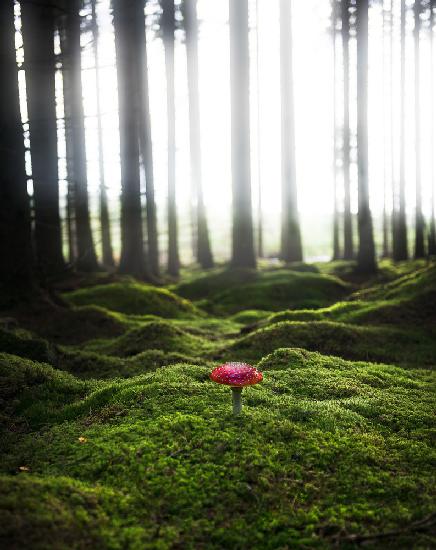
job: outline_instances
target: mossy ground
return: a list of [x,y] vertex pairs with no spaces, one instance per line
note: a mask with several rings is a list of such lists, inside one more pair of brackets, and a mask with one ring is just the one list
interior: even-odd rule
[[[168,308],[159,316],[155,295],[149,287],[128,281],[103,282],[65,294],[75,308],[65,311],[66,318],[98,312],[102,323],[92,321],[87,336],[72,325],[72,336],[48,337],[47,327],[30,333],[18,327],[0,335],[0,408],[1,431],[0,502],[0,548],[196,548],[355,548],[358,541],[380,548],[430,548],[435,546],[435,416],[436,357],[430,308],[423,307],[436,289],[435,266],[419,266],[412,271],[388,269],[390,278],[378,279],[359,291],[334,276],[298,269],[267,269],[249,276],[253,287],[245,298],[240,294],[244,275],[217,269],[206,277],[195,274],[163,296]],[[243,390],[244,412],[238,419],[231,415],[231,390],[209,381],[209,372],[219,358],[255,361],[264,374],[263,383]],[[213,311],[221,316],[207,315],[175,293],[179,290]],[[280,313],[273,282],[290,293]],[[313,309],[288,310],[296,300],[296,284],[300,291],[298,302]],[[315,279],[318,296],[320,310],[313,307]],[[407,303],[401,322],[394,314]]]

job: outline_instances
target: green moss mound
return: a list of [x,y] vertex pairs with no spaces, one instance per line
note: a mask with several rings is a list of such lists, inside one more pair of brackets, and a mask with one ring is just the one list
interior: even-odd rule
[[[384,546],[432,548],[435,541],[430,530],[414,530],[413,525],[434,512],[434,442],[435,374],[429,371],[402,369],[398,367],[350,362],[300,350],[279,350],[261,361],[265,381],[243,391],[243,415],[237,419],[232,416],[230,389],[209,381],[207,369],[192,365],[175,365],[129,380],[105,384],[74,403],[59,406],[58,415],[67,419],[2,446],[0,508],[2,519],[2,545],[7,548],[52,546],[62,548],[212,548],[351,547],[348,535],[367,536],[400,529],[398,536],[382,538]],[[19,473],[19,466],[25,466],[29,471]]]
[[167,289],[152,287],[154,286],[133,282],[126,282],[101,285],[82,289],[65,294],[66,299],[75,306],[96,305],[114,311],[127,314],[144,315],[158,315],[165,318],[176,318],[196,315],[196,311],[193,305],[188,301],[175,295]]
[[189,333],[169,322],[163,321],[150,321],[137,328],[130,330],[123,335],[115,339],[109,340],[99,340],[89,343],[86,347],[88,351],[93,351],[107,355],[113,355],[119,357],[129,357],[137,355],[146,350],[154,349],[166,352],[175,352],[185,354],[189,354],[199,352],[208,349],[210,346],[207,341],[198,336]]
[[436,354],[436,344],[433,338],[419,332],[406,331],[385,327],[376,327],[356,326],[330,321],[283,321],[256,331],[238,340],[227,350],[222,352],[225,357],[235,357],[244,360],[257,360],[279,348],[286,347],[299,347],[312,351],[318,351],[324,354],[337,356],[350,359],[392,363],[420,366],[430,366],[435,364]]
[[9,331],[0,329],[0,352],[8,353],[37,361],[48,362],[50,363],[55,361],[56,357],[56,351],[47,341],[37,337],[26,331],[18,329],[19,330]]

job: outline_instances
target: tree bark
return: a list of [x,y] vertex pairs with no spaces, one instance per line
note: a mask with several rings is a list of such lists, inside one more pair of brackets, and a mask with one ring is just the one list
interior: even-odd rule
[[341,34],[342,38],[343,58],[344,111],[343,114],[343,166],[344,188],[344,259],[350,260],[354,258],[353,227],[353,223],[351,209],[350,159],[350,67],[349,52],[350,30],[350,15],[349,11],[350,5],[350,0],[342,0],[342,29]]
[[280,74],[281,96],[281,163],[282,197],[281,242],[281,259],[287,262],[302,261],[303,257],[298,213],[297,194],[295,146],[295,124],[293,78],[291,4],[289,0],[280,0]]
[[373,273],[377,271],[372,221],[369,202],[368,159],[368,6],[369,0],[357,0],[356,26],[357,38],[357,136],[358,162],[358,223],[359,245],[357,264],[357,268],[360,272]]
[[[431,171],[431,214],[429,235],[428,244],[428,249],[429,255],[436,255],[436,232],[435,209],[435,199],[436,175],[435,166],[436,162],[433,156],[432,158]],[[431,0],[430,3],[430,81],[430,97],[434,99],[436,90],[435,81],[434,56],[434,44],[435,20],[436,0]],[[435,118],[434,105],[434,101],[431,101],[430,108],[431,131],[430,142],[430,150],[434,152],[435,142],[435,137],[434,122]]]
[[201,146],[201,134],[199,92],[198,57],[198,31],[197,8],[197,0],[184,0],[184,17],[186,37],[187,70],[189,105],[191,175],[194,189],[196,228],[196,257],[201,266],[206,269],[211,268],[214,264],[210,244],[209,234],[206,211],[203,194],[202,177]]
[[386,60],[388,48],[387,43],[387,13],[382,2],[383,21],[382,26],[383,61],[382,88],[383,114],[382,122],[383,126],[383,164],[384,168],[383,181],[383,203],[382,226],[382,257],[387,258],[389,255],[389,224],[387,204],[388,190],[388,135],[386,115],[387,109],[386,93],[388,88],[387,83],[387,78],[388,70]]
[[254,247],[251,186],[250,149],[249,77],[248,9],[248,0],[229,0],[230,40],[230,76],[231,98],[231,154],[233,202],[232,253],[231,266],[235,267],[256,268],[256,261]]
[[0,80],[2,84],[0,88],[0,164],[2,168],[0,174],[0,287],[2,300],[16,294],[31,294],[35,286],[33,252],[32,248],[29,198],[27,192],[24,146],[20,113],[18,81],[15,49],[14,0],[3,0],[0,4]]
[[99,51],[99,30],[96,9],[96,0],[92,0],[91,4],[92,14],[93,53],[94,57],[96,84],[97,133],[98,143],[98,155],[100,186],[100,193],[99,197],[100,209],[101,245],[102,260],[104,265],[108,267],[114,267],[114,262],[110,226],[110,222],[106,186],[105,181],[103,136],[101,116],[101,101],[100,78]]
[[121,173],[122,186],[121,193],[121,255],[119,268],[120,272],[143,278],[148,275],[143,243],[142,213],[140,190],[139,151],[139,132],[138,123],[140,115],[138,85],[137,40],[135,36],[136,0],[114,0],[113,7],[118,84],[120,147]]
[[43,0],[36,0],[31,3],[21,2],[21,13],[25,63],[27,101],[29,120],[33,186],[34,188],[35,238],[38,268],[43,277],[59,274],[65,267],[62,251],[62,239],[59,206],[57,134],[55,89],[54,22],[53,8],[44,4]]
[[84,117],[82,94],[81,68],[80,23],[80,10],[81,4],[80,0],[76,0],[68,3],[68,10],[64,18],[65,42],[66,49],[63,53],[64,70],[69,72],[68,79],[71,89],[64,101],[68,103],[70,131],[65,137],[70,136],[74,178],[73,182],[74,194],[75,223],[77,251],[76,267],[81,271],[90,272],[97,270],[98,266],[93,240],[90,218],[88,194]]
[[337,33],[336,29],[337,23],[337,0],[332,0],[332,28],[333,50],[333,156],[332,170],[333,174],[333,260],[337,260],[340,259],[339,225],[338,197],[337,182],[337,165],[338,143],[337,106],[337,50],[336,41]]

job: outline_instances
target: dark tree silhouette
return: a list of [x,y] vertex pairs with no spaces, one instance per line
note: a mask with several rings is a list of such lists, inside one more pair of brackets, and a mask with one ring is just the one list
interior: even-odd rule
[[350,31],[350,0],[341,0],[342,7],[341,11],[342,23],[341,28],[343,59],[343,106],[344,110],[343,115],[343,166],[344,188],[344,258],[349,260],[354,258],[353,230],[353,223],[351,209],[350,161],[350,62],[349,53]]
[[61,224],[59,209],[58,166],[55,86],[54,31],[54,14],[53,7],[42,0],[21,3],[22,32],[23,36],[26,81],[27,101],[29,120],[32,168],[34,213],[35,221],[35,238],[38,267],[41,273],[49,276],[60,273],[64,268],[62,249]]
[[298,216],[295,148],[295,124],[294,107],[292,45],[291,12],[291,3],[287,0],[280,0],[280,75],[281,97],[281,163],[282,197],[281,242],[281,259],[287,262],[299,261],[303,259],[299,221]]
[[183,6],[184,26],[186,37],[187,71],[189,102],[190,147],[191,174],[195,197],[196,239],[196,257],[201,266],[206,269],[213,267],[214,263],[211,250],[205,205],[203,196],[201,150],[201,134],[199,92],[198,59],[198,33],[197,0],[184,0]]
[[384,7],[382,2],[383,19],[382,28],[383,60],[382,92],[383,102],[383,111],[384,115],[383,122],[383,156],[384,166],[383,189],[383,203],[382,226],[382,257],[389,257],[389,221],[387,205],[388,189],[388,150],[388,132],[385,118],[385,114],[387,110],[387,104],[386,97],[388,86],[387,84],[389,68],[392,65],[392,59],[389,60],[389,67],[387,65],[386,60],[389,52],[388,41],[388,12]]
[[405,53],[406,23],[406,0],[401,0],[401,21],[400,42],[401,46],[400,65],[400,168],[398,196],[398,206],[395,215],[395,220],[393,238],[393,256],[394,260],[399,261],[408,259],[407,229],[406,220],[405,193],[405,157],[406,153],[405,132],[405,104],[406,99],[405,95],[406,61]]
[[81,48],[80,44],[81,28],[80,18],[81,0],[73,0],[67,3],[67,11],[64,17],[64,25],[65,37],[64,44],[65,50],[62,52],[65,72],[69,71],[68,82],[70,89],[68,95],[64,98],[70,118],[69,122],[69,131],[66,135],[66,139],[71,139],[70,150],[72,154],[75,222],[77,253],[76,266],[80,271],[95,271],[98,267],[91,227],[87,186],[87,174],[84,117],[82,94],[81,65]]
[[415,0],[414,7],[414,29],[415,73],[415,174],[416,201],[415,214],[415,247],[414,254],[415,258],[421,258],[425,256],[424,241],[424,219],[422,211],[421,151],[420,96],[420,17],[422,9],[421,0]]
[[368,8],[369,0],[357,0],[356,5],[357,67],[357,140],[358,162],[358,227],[359,245],[357,263],[358,271],[371,274],[377,270],[371,213],[369,203],[368,160]]
[[140,190],[139,149],[139,130],[138,123],[140,116],[138,85],[137,17],[138,13],[137,9],[142,0],[113,0],[113,12],[115,31],[115,40],[117,64],[119,116],[121,172],[122,187],[121,194],[121,255],[119,268],[120,272],[129,274],[142,278],[147,276],[146,262],[143,243],[142,212]]
[[256,263],[254,247],[252,210],[250,156],[250,123],[249,100],[249,55],[248,32],[248,0],[229,0],[230,42],[230,74],[231,96],[231,155],[232,177],[233,206],[232,253],[231,266],[236,267],[256,267]]
[[[436,232],[435,209],[435,189],[436,185],[435,170],[435,159],[432,157],[431,172],[431,214],[428,243],[428,251],[429,255],[436,255]],[[435,21],[436,0],[430,0],[430,21],[429,25],[430,35],[430,97],[435,97],[436,89],[435,82],[434,59],[434,43]],[[431,135],[430,139],[431,151],[434,151],[435,137],[434,125],[431,123]],[[432,101],[430,107],[430,120],[434,122],[434,101]]]
[[101,100],[100,77],[99,50],[99,30],[96,9],[96,0],[92,0],[91,4],[92,14],[92,24],[93,48],[96,78],[96,99],[97,121],[98,155],[100,186],[100,193],[99,197],[100,207],[101,246],[103,265],[110,267],[114,267],[114,262],[111,235],[107,193],[105,181],[104,162],[103,135],[101,117]]
[[179,275],[180,262],[179,258],[177,216],[176,195],[176,169],[175,165],[176,149],[175,126],[175,86],[174,63],[174,46],[176,22],[175,19],[175,7],[174,0],[161,0],[162,13],[161,18],[161,27],[163,39],[165,55],[165,66],[167,90],[167,104],[168,158],[168,263],[168,271],[170,275],[175,276]]
[[0,80],[2,84],[0,88],[0,253],[0,287],[2,300],[18,293],[31,293],[34,287],[33,258],[31,238],[30,212],[25,169],[23,134],[20,114],[17,69],[15,55],[14,0],[3,0],[0,4]]

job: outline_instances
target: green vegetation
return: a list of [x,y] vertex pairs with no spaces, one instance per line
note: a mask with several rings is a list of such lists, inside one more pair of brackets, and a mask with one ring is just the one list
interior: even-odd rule
[[[311,548],[354,548],[353,534],[380,548],[431,548],[436,542],[431,529],[435,511],[435,479],[434,412],[436,404],[435,343],[425,303],[436,287],[434,266],[403,274],[390,282],[376,282],[339,303],[319,309],[289,310],[271,314],[272,308],[242,310],[227,319],[201,313],[185,299],[183,312],[163,319],[152,313],[154,294],[148,307],[141,289],[141,312],[130,304],[132,282],[127,282],[125,299],[122,295],[122,283],[107,283],[105,299],[63,310],[66,317],[99,313],[105,320],[96,332],[46,341],[20,328],[0,332],[0,518],[0,546],[7,548]],[[232,416],[230,388],[210,382],[209,373],[219,358],[254,361],[265,376],[261,384],[243,389],[244,412],[238,419]],[[289,270],[267,270],[249,284],[264,293],[265,280],[284,277]],[[299,277],[325,278],[334,286],[336,279],[326,275],[296,272],[289,287],[294,301],[293,286]],[[72,303],[83,291],[87,301],[102,285],[64,295]],[[415,308],[415,318],[406,310],[402,321],[385,313],[406,306]],[[300,286],[300,302],[313,297],[313,287]],[[206,299],[210,305],[227,292],[217,287]],[[339,284],[341,301],[350,287]]]

